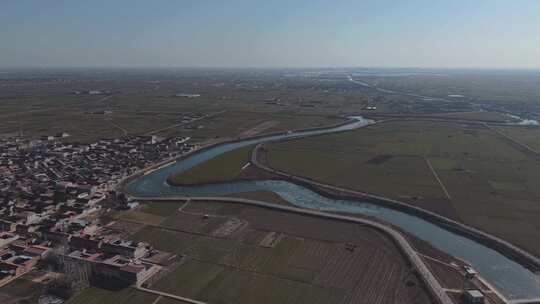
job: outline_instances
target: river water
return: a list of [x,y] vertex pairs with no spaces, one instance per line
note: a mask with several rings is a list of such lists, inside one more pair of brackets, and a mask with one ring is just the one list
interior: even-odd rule
[[540,298],[540,278],[526,268],[494,250],[475,241],[440,227],[422,218],[372,203],[359,200],[343,200],[324,197],[304,187],[285,181],[247,181],[184,187],[171,186],[166,181],[169,175],[184,171],[224,153],[241,147],[274,140],[330,133],[341,131],[350,130],[364,126],[373,122],[356,116],[356,121],[349,124],[329,129],[290,133],[259,138],[221,145],[208,149],[175,163],[138,178],[127,186],[128,191],[134,196],[219,196],[234,193],[254,191],[272,191],[295,206],[326,211],[336,211],[366,215],[381,219],[399,227],[411,234],[431,244],[435,247],[447,253],[470,263],[480,274],[487,281],[509,300],[523,300]]

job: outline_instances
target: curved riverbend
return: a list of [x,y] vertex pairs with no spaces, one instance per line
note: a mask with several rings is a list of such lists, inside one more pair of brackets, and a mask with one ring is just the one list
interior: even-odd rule
[[245,146],[282,139],[297,138],[350,130],[364,126],[372,122],[359,117],[355,122],[328,129],[322,129],[274,135],[219,145],[202,151],[182,160],[147,174],[139,178],[127,185],[127,189],[130,194],[141,197],[194,196],[221,196],[233,193],[256,191],[271,191],[277,194],[295,206],[326,211],[335,211],[368,215],[388,222],[454,256],[469,262],[480,274],[508,300],[518,302],[535,299],[540,299],[540,278],[528,269],[500,253],[480,243],[434,224],[429,221],[407,213],[362,200],[349,200],[328,198],[302,186],[285,181],[247,181],[184,187],[171,186],[167,183],[167,179],[171,174],[185,171],[197,165],[226,152]]

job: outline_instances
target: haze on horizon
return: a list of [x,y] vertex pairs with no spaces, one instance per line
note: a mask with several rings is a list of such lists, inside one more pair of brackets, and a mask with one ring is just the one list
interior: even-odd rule
[[0,10],[0,68],[16,67],[123,66],[149,67],[172,66],[205,67],[334,67],[354,66],[375,67],[499,68],[540,69],[540,22],[537,15],[540,10],[540,1],[532,0],[503,1],[499,0],[459,0],[447,1],[413,0],[396,2],[391,0],[295,1],[280,0],[272,1],[167,1],[117,0],[70,1],[8,0],[2,2]]

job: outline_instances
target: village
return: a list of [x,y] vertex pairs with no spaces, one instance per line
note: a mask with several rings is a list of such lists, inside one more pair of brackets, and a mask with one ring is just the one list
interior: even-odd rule
[[39,139],[30,139],[15,137],[0,139],[0,287],[31,271],[48,260],[48,264],[56,264],[56,271],[72,281],[106,280],[116,285],[128,285],[140,283],[159,270],[154,258],[161,255],[148,244],[135,242],[123,239],[124,235],[107,230],[100,222],[100,214],[107,210],[123,210],[133,208],[138,205],[116,190],[116,186],[127,177],[157,162],[178,157],[191,151],[197,147],[189,142],[190,137],[127,136],[115,139],[105,139],[89,144],[67,143],[63,141],[67,134],[61,133],[54,136],[45,136]]

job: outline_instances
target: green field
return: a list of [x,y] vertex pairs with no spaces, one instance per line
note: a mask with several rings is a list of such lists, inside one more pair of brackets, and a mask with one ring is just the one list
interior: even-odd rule
[[530,148],[540,152],[540,127],[536,126],[497,126],[497,129],[502,132],[513,138],[519,142],[530,147]]
[[[131,238],[149,243],[157,249],[178,254],[180,262],[170,265],[167,273],[151,284],[148,288],[211,303],[275,303],[322,304],[341,303],[346,297],[357,298],[356,288],[363,290],[362,296],[394,298],[395,293],[365,282],[370,279],[389,280],[388,288],[399,289],[406,288],[400,275],[408,270],[408,265],[395,247],[383,236],[366,227],[344,223],[332,223],[308,217],[237,204],[205,202],[190,202],[187,206],[182,203],[149,203],[142,206],[138,212],[150,214],[170,214],[158,225],[148,225],[135,233]],[[139,303],[144,300],[139,293],[129,288],[115,295],[92,287],[77,296],[68,303],[82,303],[91,298],[90,303]],[[246,223],[236,233],[223,237],[216,237],[211,233],[233,218]],[[418,303],[428,303],[424,290],[417,289],[415,298]],[[262,245],[262,241],[270,235],[280,236],[273,245]],[[358,245],[357,251],[345,250],[344,242],[352,242]],[[158,303],[175,303],[161,298]],[[370,262],[379,266],[369,268]],[[210,218],[203,218],[204,213]],[[179,206],[184,206],[181,212]]]
[[[156,284],[156,288],[173,293],[186,295],[213,303],[314,303],[339,303],[344,296],[343,290],[331,288],[323,289],[307,284],[265,275],[258,275],[245,271],[241,271],[205,263],[190,261]],[[237,288],[241,285],[245,288]]]
[[145,202],[141,207],[141,211],[148,214],[151,214],[163,217],[167,217],[174,213],[182,204],[182,202],[171,202],[165,201],[167,202]]
[[[168,112],[156,111],[147,115],[143,113],[131,111],[121,107],[111,114],[106,115],[90,114],[76,107],[68,107],[56,111],[26,112],[16,115],[0,116],[4,123],[0,127],[0,134],[17,132],[21,129],[26,136],[54,135],[59,132],[66,132],[72,135],[65,140],[80,142],[93,142],[103,138],[115,138],[123,136],[125,131],[130,135],[142,135],[162,129],[164,130],[154,134],[164,136],[189,136],[198,142],[216,138],[233,137],[241,136],[243,132],[252,128],[266,121],[274,121],[272,128],[262,130],[262,132],[285,131],[290,129],[314,127],[341,122],[339,118],[321,115],[303,115],[251,112],[235,109],[185,125],[179,125],[179,119],[181,111]],[[202,110],[192,107],[189,112],[197,112],[207,114],[217,113],[219,109],[208,109],[208,112],[199,112]],[[185,109],[180,106],[178,110]],[[79,106],[84,109],[84,105]],[[185,128],[189,126],[194,128]]]
[[[157,89],[155,85],[133,80],[119,79],[96,82],[89,79],[69,83],[57,83],[53,85],[39,85],[38,83],[26,82],[13,86],[8,85],[3,87],[2,102],[0,106],[0,135],[14,135],[20,132],[31,138],[63,132],[71,134],[65,141],[72,142],[93,142],[103,138],[115,138],[125,135],[141,135],[152,133],[162,136],[190,136],[196,141],[204,141],[219,138],[233,138],[265,122],[272,121],[271,127],[260,132],[283,131],[296,128],[313,127],[336,123],[342,120],[334,114],[322,109],[315,111],[295,106],[284,108],[252,101],[268,98],[275,94],[284,94],[283,89],[247,91],[234,86],[219,88],[211,86],[207,79],[198,79],[199,84],[195,85],[187,79],[174,79],[166,84],[162,83]],[[201,91],[200,82],[205,82],[204,91],[196,101],[173,97],[179,90],[192,91]],[[102,95],[77,95],[72,92],[99,85],[101,90],[112,92]],[[181,121],[184,116],[193,114],[206,115],[222,113],[218,115],[182,125]],[[328,94],[322,92],[304,92],[298,90],[286,94],[289,99],[300,95],[317,97]]]
[[133,221],[138,222],[145,224],[158,224],[165,219],[163,218],[165,217],[154,214],[146,212],[147,211],[143,212],[135,210],[130,210],[126,211],[116,211],[108,215],[115,219],[120,219]]
[[516,122],[517,120],[508,116],[498,112],[482,111],[478,111],[476,112],[460,112],[452,113],[438,114],[434,116],[437,116],[451,118],[470,120],[482,120],[496,122]]
[[98,288],[90,287],[81,292],[70,299],[66,304],[147,304],[152,303],[158,296],[138,291],[132,288],[128,288],[118,291],[110,291]]
[[170,180],[173,184],[192,184],[214,182],[221,182],[233,180],[241,173],[243,166],[249,162],[250,157],[250,153],[254,146],[248,146],[225,153],[214,158],[182,173],[171,177]]
[[[269,112],[249,111],[244,110],[244,107],[239,110],[233,111],[230,110],[214,117],[203,120],[193,124],[203,126],[199,129],[189,130],[185,130],[182,132],[198,141],[203,141],[218,138],[231,138],[251,136],[266,133],[291,130],[296,129],[325,126],[338,123],[344,120],[335,116],[317,115],[304,115],[293,112]],[[271,125],[256,132],[251,133],[250,130],[254,129],[266,122],[271,122]]]
[[150,227],[145,227],[132,236],[132,239],[151,243],[155,247],[160,250],[176,253],[182,253],[196,242],[197,236],[191,234],[172,231],[158,228]]
[[[479,126],[467,124],[405,121],[384,123],[351,132],[285,142],[269,145],[269,162],[272,167],[332,184],[403,200],[451,217],[455,217],[466,223],[502,237],[540,256],[540,245],[537,241],[540,230],[540,206],[536,203],[540,198],[540,185],[538,177],[540,166],[537,161],[522,153],[494,132]],[[427,164],[428,159],[450,195],[448,200]],[[529,134],[520,138],[530,138],[530,145],[535,144],[534,135]],[[527,128],[520,128],[518,132],[527,132]]]

